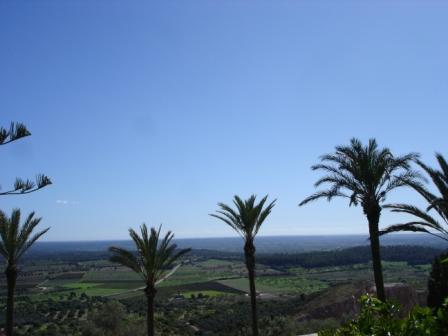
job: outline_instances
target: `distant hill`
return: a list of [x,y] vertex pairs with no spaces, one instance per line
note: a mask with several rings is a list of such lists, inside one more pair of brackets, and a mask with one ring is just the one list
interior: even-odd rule
[[[257,263],[266,265],[276,269],[286,269],[292,267],[299,267],[308,268],[342,266],[369,263],[371,260],[371,255],[370,246],[366,245],[346,248],[340,248],[328,251],[322,250],[303,252],[296,252],[292,251],[277,253],[267,253],[259,252],[257,256]],[[407,262],[412,265],[419,265],[431,263],[435,257],[441,254],[445,250],[436,247],[417,245],[385,245],[381,247],[381,257],[384,261]],[[105,249],[88,251],[86,250],[60,249],[40,248],[31,253],[27,253],[24,257],[28,260],[48,259],[75,263],[81,261],[105,259],[109,259],[109,252]],[[204,249],[192,249],[189,255],[197,258],[206,259],[220,259],[232,261],[235,260],[243,261],[243,254],[242,250],[233,252]]]
[[[335,235],[321,236],[264,236],[258,237],[256,241],[257,253],[291,253],[315,251],[327,251],[346,248],[363,245],[368,245],[368,240],[366,235]],[[106,251],[109,246],[113,245],[133,249],[132,241],[122,241],[89,241],[47,242],[37,242],[33,247],[33,251],[38,253],[47,252],[64,252],[87,251],[93,252]],[[181,248],[189,247],[195,249],[203,249],[230,252],[241,252],[243,247],[242,240],[238,237],[229,237],[227,238],[204,238],[176,239],[175,242]],[[382,237],[381,242],[383,246],[400,245],[405,245],[426,246],[441,249],[448,249],[448,243],[425,234],[393,234]]]

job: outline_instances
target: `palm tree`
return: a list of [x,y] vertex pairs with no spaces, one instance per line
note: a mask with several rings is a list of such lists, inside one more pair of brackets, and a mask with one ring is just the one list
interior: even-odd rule
[[176,244],[171,244],[174,234],[169,230],[161,241],[159,240],[161,225],[158,230],[151,228],[149,233],[146,225],[142,224],[140,228],[141,236],[138,235],[133,229],[129,229],[129,233],[137,249],[136,255],[125,249],[117,247],[110,247],[109,249],[112,254],[110,260],[129,268],[138,274],[145,283],[145,292],[147,300],[147,330],[148,336],[155,336],[154,325],[154,301],[157,291],[155,286],[175,272],[180,265],[173,267],[174,263],[182,256],[191,250],[187,249],[178,250]]
[[357,139],[353,138],[348,146],[337,146],[334,153],[322,156],[320,164],[312,166],[312,170],[321,170],[328,174],[315,182],[315,188],[324,184],[330,185],[327,190],[319,191],[307,198],[299,204],[300,206],[321,198],[326,198],[329,202],[335,197],[349,198],[349,205],[361,205],[364,214],[367,218],[368,222],[372,259],[377,295],[380,300],[384,301],[385,297],[380,254],[379,229],[379,224],[382,207],[388,193],[417,179],[419,175],[410,168],[411,161],[417,158],[417,154],[413,153],[398,157],[394,156],[388,148],[379,149],[375,139],[370,139],[366,147]]
[[[407,181],[407,185],[419,193],[428,203],[428,207],[424,210],[412,205],[402,204],[394,204],[386,205],[385,208],[389,208],[393,212],[409,214],[416,218],[409,222],[391,226],[380,232],[383,234],[400,231],[425,232],[442,239],[448,242],[448,163],[441,154],[436,154],[436,158],[441,170],[434,169],[426,165],[419,160],[416,160],[417,164],[425,171],[432,181],[439,194],[438,196],[429,191],[423,184],[418,181]],[[441,222],[430,214],[431,210],[441,218]]]
[[255,253],[256,249],[254,245],[254,240],[260,228],[264,221],[270,213],[275,204],[276,200],[273,201],[265,207],[264,206],[267,200],[267,195],[257,204],[255,204],[256,197],[254,194],[244,201],[239,197],[235,195],[233,200],[236,210],[227,205],[222,203],[218,203],[220,210],[215,211],[219,214],[209,214],[223,221],[238,233],[243,239],[245,243],[244,246],[245,262],[248,272],[252,314],[252,324],[253,336],[258,336],[258,327],[257,318],[256,299],[255,276]]
[[0,211],[0,254],[6,259],[6,267],[5,272],[7,283],[6,336],[13,336],[14,316],[14,295],[18,271],[18,262],[23,255],[37,240],[49,230],[49,228],[32,235],[33,231],[42,218],[34,218],[34,212],[30,213],[21,227],[20,224],[21,214],[19,209],[14,209],[9,219],[4,212]]

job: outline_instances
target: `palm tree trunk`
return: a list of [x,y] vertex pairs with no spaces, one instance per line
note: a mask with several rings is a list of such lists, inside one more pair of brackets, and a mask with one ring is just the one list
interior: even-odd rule
[[252,242],[246,242],[244,249],[245,251],[245,257],[246,265],[248,272],[250,292],[251,307],[252,327],[252,331],[253,336],[258,336],[258,321],[257,316],[256,297],[255,274],[255,247]]
[[6,277],[7,281],[7,296],[6,319],[6,336],[13,336],[14,320],[14,296],[16,284],[17,276],[17,269],[13,264],[12,266],[8,265],[5,272]]
[[150,336],[154,336],[155,334],[154,321],[154,300],[156,293],[156,289],[152,286],[148,285],[145,290],[146,295],[147,299],[147,335]]
[[371,249],[373,269],[377,295],[378,299],[384,302],[386,299],[385,294],[383,277],[382,270],[380,250],[379,231],[379,225],[380,211],[374,211],[367,215],[369,224],[370,243]]

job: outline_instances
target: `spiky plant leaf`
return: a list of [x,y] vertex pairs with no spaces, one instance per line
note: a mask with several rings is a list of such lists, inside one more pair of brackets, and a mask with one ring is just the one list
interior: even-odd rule
[[365,147],[358,139],[352,138],[349,146],[337,146],[334,153],[323,155],[319,164],[314,165],[311,169],[322,171],[326,174],[316,182],[314,186],[328,185],[328,189],[319,191],[303,200],[298,206],[302,206],[323,197],[330,201],[335,197],[349,198],[349,205],[359,205],[366,207],[373,202],[380,204],[385,200],[389,192],[408,183],[417,181],[420,177],[418,173],[411,169],[410,163],[419,157],[414,152],[403,156],[394,156],[388,148],[379,149],[375,139],[371,139]]
[[9,265],[13,265],[17,264],[19,260],[35,242],[47,232],[49,228],[34,234],[33,233],[36,227],[40,222],[42,218],[34,218],[34,212],[29,214],[22,225],[20,224],[21,220],[21,214],[19,209],[14,209],[10,217],[1,211],[0,212],[0,253],[6,260]]
[[268,196],[263,197],[256,205],[256,195],[251,195],[247,200],[242,200],[239,196],[235,195],[233,201],[235,209],[223,203],[218,203],[219,210],[214,214],[209,215],[222,221],[238,233],[244,240],[249,241],[254,239],[263,223],[271,212],[275,204],[276,200],[273,201],[265,206]]
[[[416,160],[417,163],[428,176],[434,185],[439,194],[435,194],[428,189],[425,185],[414,180],[404,180],[404,184],[412,188],[426,200],[428,204],[427,208],[424,210],[414,206],[406,204],[392,204],[384,206],[393,212],[402,213],[416,217],[417,220],[407,223],[394,225],[389,227],[382,231],[382,234],[400,231],[427,232],[444,240],[448,240],[448,164],[442,155],[437,153],[436,158],[439,165],[439,169],[431,168],[419,160]],[[437,215],[442,221],[437,220],[433,215]]]
[[170,231],[167,232],[163,239],[160,239],[161,226],[157,229],[151,228],[149,232],[146,224],[142,224],[140,228],[140,234],[129,228],[129,234],[135,245],[137,250],[135,254],[128,250],[117,247],[110,247],[109,250],[112,254],[110,260],[131,269],[140,276],[147,286],[155,286],[173,274],[178,267],[173,265],[179,261],[181,257],[191,250],[187,249],[178,250],[176,244],[171,244],[174,234]]

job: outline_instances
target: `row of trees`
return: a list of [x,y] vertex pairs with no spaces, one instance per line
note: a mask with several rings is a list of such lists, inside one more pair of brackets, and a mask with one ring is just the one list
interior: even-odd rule
[[[315,186],[327,185],[328,189],[319,191],[300,202],[300,206],[324,197],[329,201],[336,197],[348,198],[349,205],[360,205],[368,223],[373,266],[377,295],[381,301],[385,301],[384,285],[382,272],[379,239],[382,234],[399,231],[426,232],[448,241],[448,232],[445,227],[448,222],[448,165],[442,155],[436,155],[441,170],[431,168],[419,160],[418,154],[412,153],[402,156],[394,156],[388,148],[380,149],[373,138],[365,147],[358,139],[352,139],[349,146],[337,146],[334,153],[322,156],[319,164],[314,165],[311,169],[324,171],[325,175],[316,182]],[[176,271],[180,265],[178,261],[189,249],[178,250],[176,245],[172,243],[174,234],[169,230],[163,238],[160,237],[161,227],[148,229],[144,223],[140,228],[140,235],[131,228],[128,233],[135,244],[137,253],[116,247],[109,248],[112,255],[111,260],[131,269],[141,276],[146,285],[144,290],[147,298],[147,332],[149,336],[154,336],[154,300],[157,292],[156,286]],[[252,324],[252,335],[259,336],[258,325],[255,280],[255,238],[261,227],[275,205],[275,200],[269,203],[266,196],[257,203],[256,196],[252,195],[246,201],[235,195],[232,207],[223,203],[218,203],[219,209],[212,216],[227,224],[239,234],[244,241],[244,252],[249,281]],[[48,229],[33,235],[33,231],[40,221],[32,212],[20,226],[20,210],[15,209],[10,217],[0,211],[0,253],[6,260],[6,273],[8,289],[6,331],[7,336],[13,335],[14,288],[17,277],[17,265],[20,258]],[[427,209],[423,210],[411,205],[403,204],[385,204],[388,194],[393,190],[404,186],[414,188],[428,203]],[[44,175],[38,175],[36,183],[29,180],[16,179],[13,189],[0,193],[0,195],[25,194],[38,190],[50,184],[51,180]],[[380,232],[379,225],[381,213],[385,207],[393,211],[413,215],[416,219],[409,222],[391,226]],[[30,133],[23,124],[12,124],[9,130],[0,128],[0,146],[30,135]],[[412,168],[413,161],[422,168],[430,177],[440,194],[436,196],[425,187],[425,178],[417,171]],[[430,215],[433,210],[441,217],[443,224]]]
[[[321,163],[314,165],[311,169],[323,171],[327,174],[316,182],[314,186],[329,185],[328,189],[319,191],[304,200],[298,205],[302,206],[310,202],[324,197],[329,201],[336,197],[341,197],[349,200],[349,205],[361,206],[368,223],[375,284],[378,300],[386,301],[381,261],[380,248],[380,236],[387,233],[401,231],[426,232],[446,240],[448,239],[448,232],[443,225],[427,212],[435,210],[448,225],[448,166],[442,155],[436,154],[441,170],[436,170],[429,167],[419,160],[419,154],[413,153],[402,156],[394,156],[388,148],[380,149],[373,138],[365,147],[358,139],[352,139],[349,146],[337,146],[335,152],[321,157]],[[258,204],[253,194],[247,200],[243,200],[238,196],[233,197],[234,208],[223,203],[218,203],[219,209],[216,214],[210,214],[228,225],[238,233],[244,240],[244,252],[249,281],[252,315],[252,335],[258,336],[255,278],[255,249],[254,240],[261,226],[275,205],[275,200],[268,204],[266,195]],[[428,203],[427,210],[422,210],[412,205],[402,204],[385,204],[386,198],[391,191],[401,187],[411,187],[424,197]],[[407,213],[413,215],[416,219],[406,223],[394,225],[380,231],[379,226],[382,208],[388,208],[395,212]],[[412,169],[413,161],[427,173],[441,194],[435,195],[424,186],[425,179],[419,172]]]

